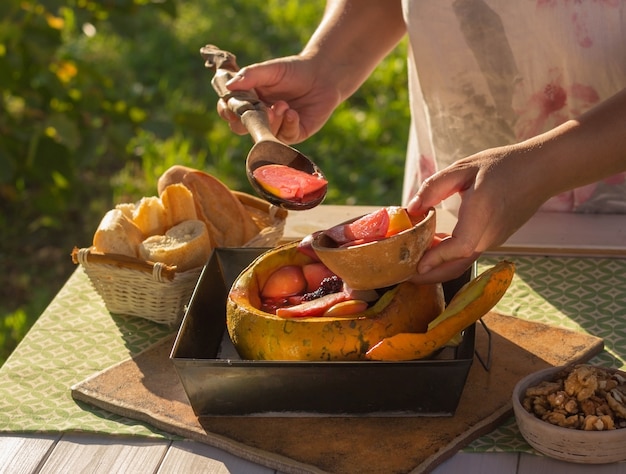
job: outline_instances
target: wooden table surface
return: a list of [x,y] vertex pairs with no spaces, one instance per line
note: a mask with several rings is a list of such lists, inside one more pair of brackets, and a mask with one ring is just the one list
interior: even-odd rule
[[[136,474],[149,473],[272,474],[278,471],[239,458],[217,448],[191,441],[157,441],[138,438],[69,433],[54,435],[12,434],[0,434],[0,472],[10,474],[47,473],[131,473]],[[460,452],[436,468],[433,474],[484,474],[488,473],[507,474],[613,474],[626,473],[626,464],[588,465],[565,463],[548,458],[521,453],[468,453]]]
[[[66,432],[54,434],[19,433],[8,432],[0,427],[0,473],[50,473],[73,472],[98,473],[124,472],[131,473],[167,473],[172,472],[269,474],[277,471],[237,457],[214,447],[191,441],[177,441]],[[593,216],[580,216],[573,219],[569,216],[561,216],[555,220],[554,215],[541,215],[515,235],[505,246],[505,250],[515,250],[523,252],[587,253],[620,257],[626,256],[626,226],[621,225],[617,228],[606,219]],[[584,473],[603,474],[626,473],[626,463],[596,466],[565,463],[541,456],[521,453],[474,453],[460,452],[433,470],[438,474],[459,473],[542,474],[573,474]],[[298,213],[289,219],[285,233],[287,239],[297,238],[319,228],[320,222],[337,222],[370,210],[366,207],[324,206],[315,210]],[[454,224],[454,216],[441,212],[438,230],[449,232]],[[594,225],[595,232],[588,234],[589,225]],[[572,233],[572,226],[583,230]]]

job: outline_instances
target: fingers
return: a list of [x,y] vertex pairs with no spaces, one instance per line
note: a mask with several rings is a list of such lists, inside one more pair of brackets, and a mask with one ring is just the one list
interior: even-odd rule
[[[254,89],[261,85],[267,85],[275,74],[272,67],[264,67],[262,62],[261,64],[245,67],[238,71],[235,76],[226,83],[229,90],[233,91]],[[239,116],[228,108],[227,102],[220,98],[217,105],[217,110],[220,117],[227,121],[232,131],[239,135],[243,135],[248,132],[241,122]],[[277,132],[281,126],[280,122],[287,106],[286,103],[278,107],[278,113],[272,115],[268,109],[268,115],[274,132]]]
[[280,127],[275,134],[277,138],[287,144],[294,144],[299,142],[302,140],[301,135],[299,115],[295,110],[288,108],[282,113],[282,119],[280,123]]
[[473,263],[476,259],[470,258],[466,259],[460,259],[444,263],[424,273],[418,273],[411,277],[410,281],[416,284],[428,284],[445,282],[452,280],[462,275]]
[[475,169],[457,166],[444,169],[424,181],[415,195],[407,205],[407,209],[410,215],[419,215],[425,213],[430,207],[434,207],[451,196],[468,188],[474,182],[476,175]]
[[239,90],[245,90],[254,89],[260,86],[270,86],[276,84],[279,80],[278,73],[280,68],[272,67],[272,61],[265,61],[267,62],[247,66],[239,70],[226,84],[227,88],[232,91]]
[[432,247],[424,253],[417,266],[417,274],[412,278],[412,282],[421,284],[447,281],[455,278],[462,274],[481,254],[480,241],[483,235],[481,218],[472,222],[478,226],[466,230],[461,218],[453,231],[452,235],[446,237],[436,236]]
[[226,103],[223,99],[219,99],[217,105],[217,110],[220,117],[228,123],[231,130],[235,133],[239,135],[243,135],[247,133],[246,129],[241,122],[239,116],[230,110]]
[[[263,90],[267,90],[279,82],[283,69],[278,62],[272,60],[256,64],[242,68],[226,85],[231,91],[257,89],[257,93]],[[268,106],[267,110],[270,126],[273,134],[280,140],[288,144],[299,143],[303,138],[299,114],[294,110],[290,108],[285,100],[276,100],[275,102],[267,101]],[[225,101],[219,100],[217,109],[221,118],[228,122],[232,132],[243,136],[247,131],[236,114],[229,110]],[[262,101],[268,98],[261,97]]]
[[446,263],[457,260],[462,260],[471,259],[476,257],[480,254],[476,249],[476,244],[471,241],[465,240],[461,237],[456,237],[453,235],[445,238],[438,244],[431,247],[423,256],[418,264],[418,273],[422,274],[430,271],[434,268]]
[[476,202],[469,206],[468,202],[475,198],[473,194],[478,168],[459,162],[437,173],[426,180],[408,204],[407,209],[410,215],[419,215],[425,213],[428,208],[437,206],[444,200],[457,193],[461,194],[462,201],[459,210],[459,219],[451,236],[442,239],[438,244],[431,247],[424,255],[418,264],[417,273],[412,280],[417,283],[441,282],[455,278],[463,273],[481,253],[480,245],[486,225],[485,207]]
[[[298,113],[294,110],[289,108],[288,104],[283,101],[278,101],[267,109],[268,117],[272,132],[278,139],[288,144],[296,143],[301,140],[300,122]],[[228,122],[229,126],[233,132],[239,135],[244,135],[249,133],[241,122],[240,117],[231,110],[223,99],[219,99],[217,106],[217,110],[220,117],[224,120]]]

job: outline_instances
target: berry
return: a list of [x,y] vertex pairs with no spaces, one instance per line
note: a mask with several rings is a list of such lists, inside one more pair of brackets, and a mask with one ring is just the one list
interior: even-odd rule
[[319,287],[312,292],[306,293],[302,296],[302,301],[310,301],[319,298],[323,296],[342,291],[343,287],[343,281],[336,275],[332,275],[332,276],[324,278],[321,282]]

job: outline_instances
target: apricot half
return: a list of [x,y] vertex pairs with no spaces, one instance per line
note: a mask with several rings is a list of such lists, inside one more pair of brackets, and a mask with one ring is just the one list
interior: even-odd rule
[[260,310],[261,300],[260,292],[269,277],[277,269],[287,265],[304,265],[315,262],[312,258],[299,251],[295,242],[271,250],[263,254],[250,264],[236,279],[227,297],[227,327],[231,339],[241,357],[250,360],[301,360],[320,361],[365,359],[365,355],[370,346],[386,337],[402,332],[424,332],[429,322],[440,314],[444,306],[443,290],[440,284],[416,286],[408,281],[397,285],[385,292],[375,304],[364,311],[339,317],[326,317],[282,318]]

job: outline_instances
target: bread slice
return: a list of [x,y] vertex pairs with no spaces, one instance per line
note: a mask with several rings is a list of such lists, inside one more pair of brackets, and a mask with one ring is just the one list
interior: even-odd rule
[[138,247],[144,238],[143,234],[139,228],[129,219],[124,214],[122,210],[118,209],[112,209],[105,214],[94,234],[93,245],[97,251],[108,254],[115,254],[136,257],[138,256]]
[[184,221],[198,219],[193,195],[188,187],[181,183],[175,183],[167,186],[163,191],[160,197],[166,212],[168,225],[167,228],[172,227]]
[[120,203],[115,206],[115,208],[121,210],[125,217],[132,221],[133,219],[133,214],[135,210],[135,203]]
[[139,246],[140,257],[151,262],[159,262],[176,266],[178,271],[184,271],[204,265],[207,261],[212,250],[212,246],[206,226],[201,220],[186,220],[169,229],[164,235],[152,236],[144,240]]
[[133,213],[133,221],[141,230],[145,236],[158,235],[163,234],[169,226],[168,217],[163,204],[160,198],[155,196],[143,197],[135,206]]

